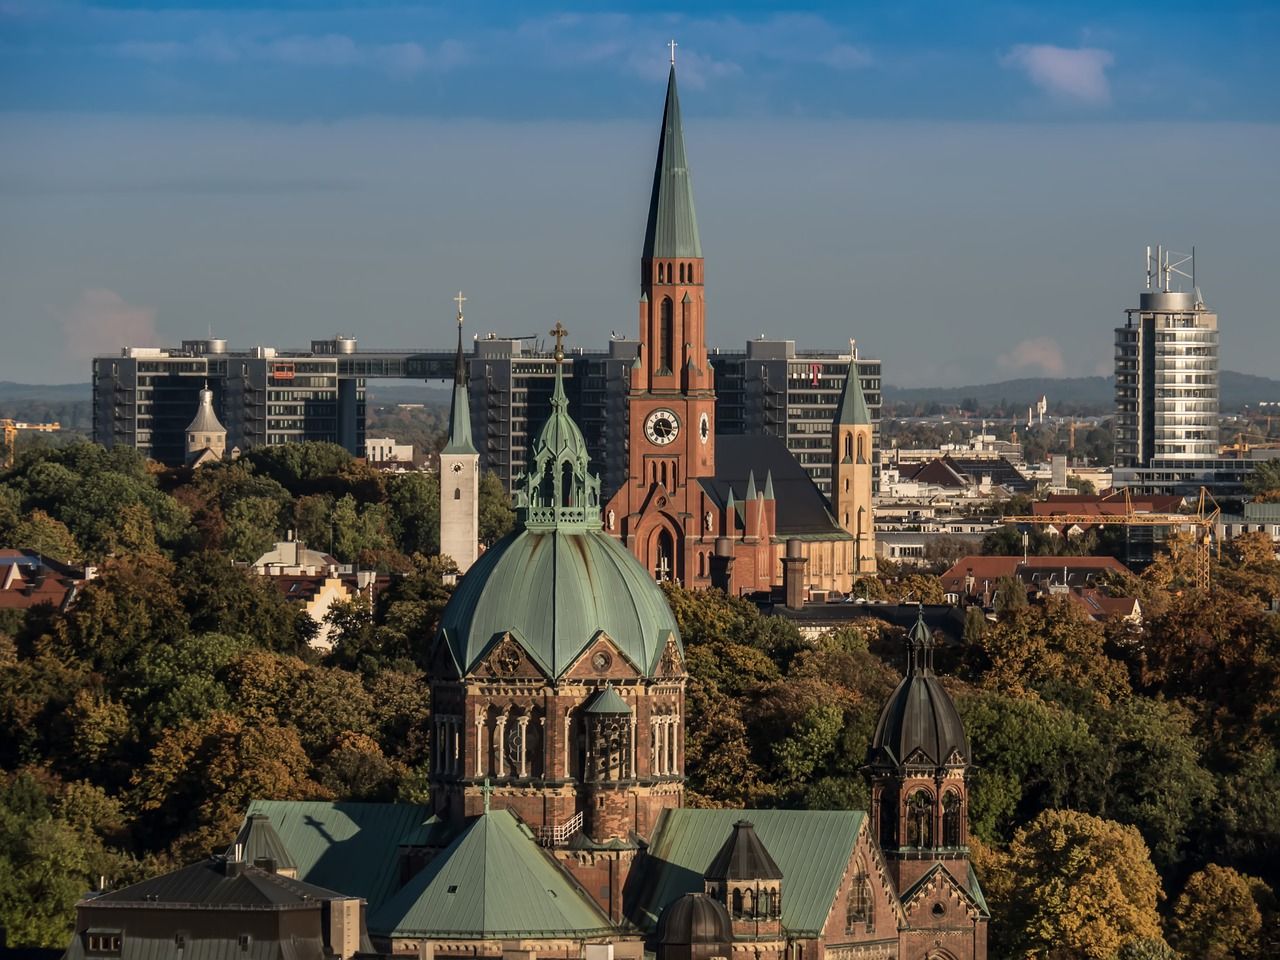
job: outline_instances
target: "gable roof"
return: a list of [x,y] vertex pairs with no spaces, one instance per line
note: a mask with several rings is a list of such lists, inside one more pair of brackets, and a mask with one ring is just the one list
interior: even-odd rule
[[699,482],[712,501],[722,509],[728,505],[731,495],[739,518],[753,505],[741,500],[754,473],[763,473],[772,481],[770,487],[775,494],[776,510],[775,536],[779,539],[842,540],[852,539],[852,535],[843,529],[832,514],[826,499],[809,475],[780,438],[767,435],[716,435],[716,475],[711,478],[702,478]]
[[935,883],[940,883],[954,890],[969,907],[979,912],[982,917],[989,918],[990,914],[972,865],[966,862],[966,882],[956,878],[944,864],[938,863],[933,866],[913,884],[900,894],[900,901],[904,909],[909,915],[918,899]]
[[371,914],[398,889],[400,878],[399,847],[444,845],[448,829],[424,806],[414,804],[300,801],[276,801],[254,800],[247,812],[265,814],[297,868],[299,879],[366,899]]
[[993,586],[1000,577],[1011,576],[1027,581],[1037,580],[1046,574],[1060,576],[1065,568],[1069,582],[1088,581],[1105,573],[1128,574],[1130,569],[1112,556],[1027,557],[1025,561],[1021,556],[1000,556],[970,555],[957,560],[940,578],[946,591],[956,593],[964,593],[966,576],[972,575],[975,581],[974,590],[981,590],[986,580]]
[[574,886],[562,870],[547,857],[537,845],[531,832],[516,821],[508,810],[487,812],[471,821],[455,839],[376,912],[371,912],[369,926],[372,933],[392,937],[425,937],[483,939],[562,936],[585,937],[610,935],[617,931],[607,918]]
[[626,907],[633,921],[644,930],[653,930],[663,909],[686,893],[702,891],[704,876],[738,820],[749,819],[783,875],[782,922],[787,931],[795,935],[820,936],[855,847],[865,813],[860,811],[747,810],[727,809],[669,809],[662,814]]

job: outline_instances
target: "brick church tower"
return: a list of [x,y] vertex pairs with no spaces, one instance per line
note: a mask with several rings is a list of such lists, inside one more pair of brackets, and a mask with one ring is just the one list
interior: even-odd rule
[[615,494],[605,512],[606,531],[622,540],[655,579],[673,579],[691,586],[695,582],[694,546],[702,533],[706,503],[698,481],[715,475],[715,394],[705,340],[704,267],[683,136],[674,62],[670,72],[641,263],[640,350],[631,372],[629,407],[629,451],[628,480]]

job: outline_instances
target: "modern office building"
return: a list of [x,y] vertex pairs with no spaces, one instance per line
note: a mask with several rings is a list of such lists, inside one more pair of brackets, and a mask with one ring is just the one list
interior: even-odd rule
[[340,338],[313,342],[310,352],[283,352],[270,347],[256,347],[248,351],[228,351],[225,339],[185,340],[179,349],[125,347],[119,356],[96,357],[93,363],[93,409],[94,439],[108,447],[130,445],[152,459],[171,465],[183,464],[186,453],[185,430],[200,407],[200,394],[206,383],[213,394],[213,407],[227,431],[227,447],[243,450],[259,446],[309,440],[336,442],[355,453],[363,450],[365,417],[364,379],[340,372],[338,359],[355,353],[355,339]]
[[[230,352],[224,340],[189,340],[176,349],[124,348],[119,356],[101,356],[93,361],[94,437],[100,444],[133,446],[149,457],[175,466],[184,462],[184,431],[199,406],[199,392],[207,379],[214,396],[214,409],[228,431],[228,449],[304,440],[336,441],[356,455],[365,452],[365,384],[368,379],[454,380],[455,351],[361,351],[351,337],[312,341],[310,350],[282,350],[266,347]],[[793,340],[749,340],[742,351],[712,349],[708,358],[715,372],[718,430],[721,434],[767,434],[781,438],[826,495],[830,494],[830,431],[848,372],[851,351],[798,351]],[[482,470],[496,472],[508,490],[525,465],[530,433],[549,417],[555,369],[554,353],[538,340],[487,335],[476,338],[466,356],[474,443],[480,453]],[[573,350],[565,359],[564,384],[572,413],[599,468],[605,497],[624,483],[628,459],[628,376],[639,346],[635,338],[613,338],[604,351]],[[880,360],[858,357],[861,385],[873,422],[879,422]]]
[[[1182,258],[1158,247],[1154,255],[1148,247],[1147,288],[1140,296],[1138,308],[1126,309],[1126,323],[1115,330],[1116,417],[1116,466],[1120,468],[1158,468],[1161,460],[1182,462],[1215,459],[1218,455],[1219,375],[1218,363],[1218,315],[1208,310],[1194,281],[1194,254]],[[1193,287],[1188,292],[1172,288],[1183,277]],[[1180,268],[1190,264],[1190,274]]]

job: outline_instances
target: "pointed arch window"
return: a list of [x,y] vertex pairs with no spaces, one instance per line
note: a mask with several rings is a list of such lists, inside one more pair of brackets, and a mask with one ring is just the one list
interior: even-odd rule
[[859,434],[857,438],[857,449],[856,462],[860,463],[866,463],[865,435]]
[[656,580],[660,582],[675,579],[676,575],[675,564],[675,547],[674,540],[670,532],[664,529],[659,531],[656,540],[656,549],[654,553],[654,566],[653,573]]
[[907,804],[906,845],[910,847],[924,848],[933,847],[933,805],[932,798],[926,790],[921,789],[914,792],[908,797]]
[[846,433],[844,439],[844,452],[843,456],[846,461],[852,461],[853,457],[853,439],[851,434]]
[[846,933],[853,933],[861,925],[870,926],[874,923],[872,889],[865,868],[860,863],[858,873],[853,877],[848,896],[846,914]]
[[657,282],[660,284],[665,282],[665,266],[662,262],[657,265]]
[[962,802],[959,794],[954,791],[949,791],[943,796],[942,807],[942,821],[943,846],[952,848],[962,846],[961,814]]
[[659,328],[659,369],[670,373],[673,367],[674,325],[673,304],[670,297],[664,297],[660,307]]

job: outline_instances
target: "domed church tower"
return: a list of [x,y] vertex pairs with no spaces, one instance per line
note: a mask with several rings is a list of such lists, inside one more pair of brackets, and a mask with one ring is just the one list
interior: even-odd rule
[[934,640],[922,613],[908,635],[908,671],[883,708],[870,750],[868,767],[871,780],[871,812],[880,844],[900,894],[940,862],[962,883],[968,880],[967,775],[970,751],[962,723],[954,703],[933,671]]
[[551,413],[532,446],[527,473],[516,480],[517,523],[514,531],[478,558],[444,610],[432,658],[431,695],[433,718],[432,802],[437,814],[459,820],[480,813],[486,806],[512,809],[577,877],[612,917],[621,917],[621,889],[632,858],[652,832],[661,811],[682,805],[684,778],[683,720],[685,669],[678,628],[660,587],[625,547],[602,530],[599,478],[589,472],[586,442],[569,413],[561,372],[563,327],[556,325],[556,370]]

